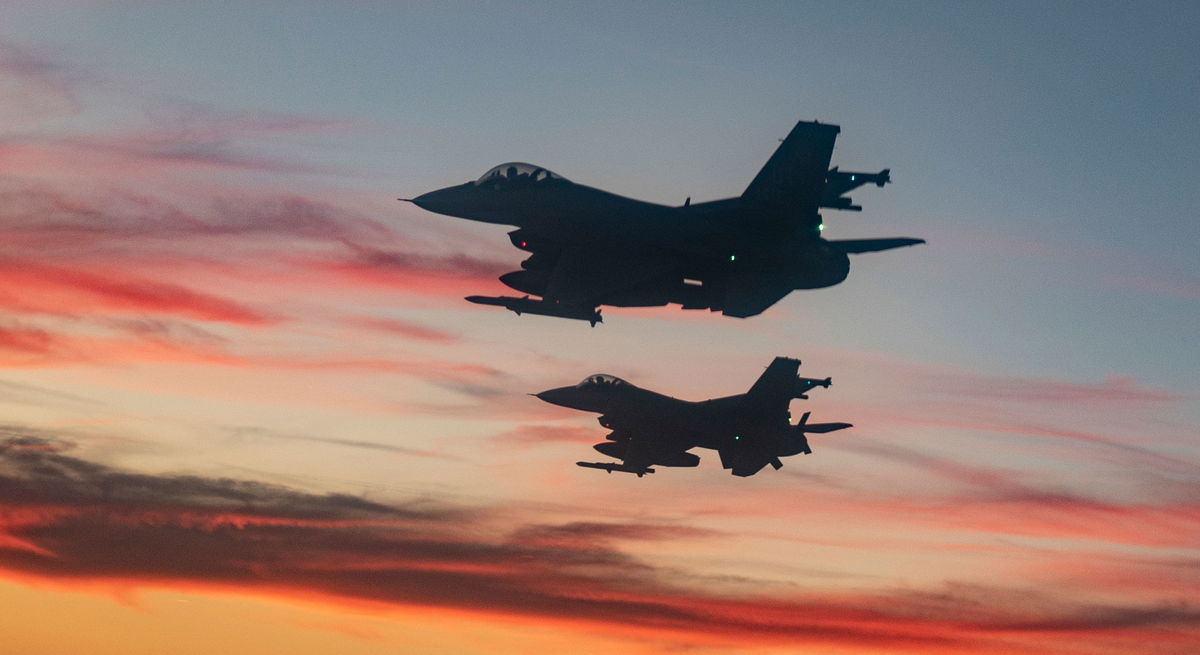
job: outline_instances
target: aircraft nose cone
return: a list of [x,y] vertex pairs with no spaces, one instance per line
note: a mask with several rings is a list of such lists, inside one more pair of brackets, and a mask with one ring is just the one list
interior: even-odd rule
[[437,212],[436,207],[440,206],[439,197],[441,190],[425,193],[414,198],[410,201],[419,207],[428,211]]
[[570,406],[568,403],[569,392],[572,388],[566,387],[547,390],[534,395],[539,399],[552,404],[563,406]]
[[545,402],[560,406],[583,411],[591,411],[602,412],[607,409],[608,404],[603,397],[599,397],[595,394],[575,387],[568,386],[548,390],[534,395]]
[[585,411],[600,411],[602,403],[598,403],[599,399],[594,396],[575,387],[568,386],[548,390],[534,395],[540,399],[552,404],[573,409]]
[[410,201],[423,209],[436,213],[453,216],[459,216],[470,208],[473,196],[469,184],[434,190],[416,197]]

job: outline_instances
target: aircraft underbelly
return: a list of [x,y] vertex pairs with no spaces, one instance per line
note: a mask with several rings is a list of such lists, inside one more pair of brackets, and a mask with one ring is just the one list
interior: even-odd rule
[[590,305],[611,304],[612,297],[631,291],[655,281],[678,277],[679,262],[670,257],[654,256],[644,252],[622,252],[610,249],[599,249],[580,246],[574,246],[563,249],[549,277],[545,297],[557,301]]
[[724,295],[720,307],[725,315],[744,318],[757,315],[781,300],[793,290],[821,288],[838,284],[848,276],[849,260],[845,254],[820,247],[803,247],[798,249],[780,249],[772,253],[765,253],[765,264],[759,267],[749,267],[731,272],[724,284]]

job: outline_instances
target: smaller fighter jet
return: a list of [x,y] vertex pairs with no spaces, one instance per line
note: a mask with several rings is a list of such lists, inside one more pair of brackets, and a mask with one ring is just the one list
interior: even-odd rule
[[717,450],[723,467],[736,476],[750,477],[769,464],[776,469],[782,468],[781,457],[811,453],[806,434],[831,432],[853,426],[848,423],[808,423],[809,411],[793,424],[788,406],[793,399],[808,399],[807,393],[815,387],[830,387],[831,379],[804,378],[797,375],[801,360],[776,357],[747,393],[697,402],[684,401],[635,386],[619,378],[605,374],[593,374],[576,385],[552,389],[535,394],[540,400],[569,408],[601,414],[599,424],[611,430],[604,442],[594,445],[595,450],[621,462],[576,462],[580,467],[632,473],[640,477],[656,471],[651,466],[698,467],[700,456],[687,451],[695,447]]

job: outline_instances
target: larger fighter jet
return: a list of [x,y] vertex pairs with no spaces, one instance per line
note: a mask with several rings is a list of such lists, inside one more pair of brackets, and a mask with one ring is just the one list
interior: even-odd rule
[[536,394],[539,399],[557,405],[601,414],[599,423],[612,431],[605,442],[594,445],[595,450],[622,462],[576,462],[581,467],[633,473],[639,476],[654,472],[651,466],[692,467],[699,465],[699,456],[686,451],[696,447],[717,450],[723,466],[737,476],[752,476],[768,464],[777,469],[782,468],[781,457],[811,452],[806,434],[830,432],[850,427],[849,423],[808,424],[809,411],[805,413],[797,424],[792,424],[788,407],[793,398],[807,399],[807,391],[817,386],[829,387],[832,380],[797,377],[800,360],[776,357],[747,393],[697,402],[688,402],[639,388],[611,375],[599,374],[590,376],[577,385],[552,389]]
[[513,245],[532,254],[516,270],[499,277],[508,286],[527,295],[523,297],[468,296],[470,302],[507,307],[511,311],[601,322],[598,306],[657,306],[675,302],[685,309],[707,309],[743,319],[761,313],[793,290],[828,287],[847,278],[850,255],[924,243],[920,238],[824,240],[820,208],[861,210],[844,194],[869,182],[881,187],[890,181],[888,168],[876,173],[843,172],[829,165],[839,126],[814,122],[798,123],[740,197],[672,207],[635,200],[569,181],[542,167],[515,162],[494,167],[477,180],[423,194],[410,202],[435,213],[518,228],[508,234]]

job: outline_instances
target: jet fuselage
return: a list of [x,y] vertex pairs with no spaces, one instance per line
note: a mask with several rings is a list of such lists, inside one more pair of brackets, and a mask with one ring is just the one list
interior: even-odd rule
[[669,439],[668,449],[698,447],[715,450],[729,447],[742,440],[751,442],[774,438],[791,431],[786,403],[767,407],[744,394],[699,401],[686,401],[636,387],[626,382],[624,388],[608,390],[570,386],[548,390],[535,395],[541,400],[569,408],[601,414],[601,423],[614,431],[619,439],[632,423],[641,429],[658,430],[659,439]]
[[[604,245],[621,249],[656,248],[677,254],[681,259],[679,279],[708,280],[767,273],[783,277],[795,289],[813,289],[835,285],[846,279],[849,271],[849,256],[812,232],[781,232],[739,197],[675,207],[636,200],[561,179],[515,187],[482,185],[474,182],[438,189],[413,199],[414,203],[426,210],[463,219],[519,227],[541,246]],[[619,306],[651,306],[674,302],[687,305],[687,301],[657,294],[640,294],[636,292],[607,297],[604,304]],[[510,285],[522,292],[544,295],[544,286]]]

